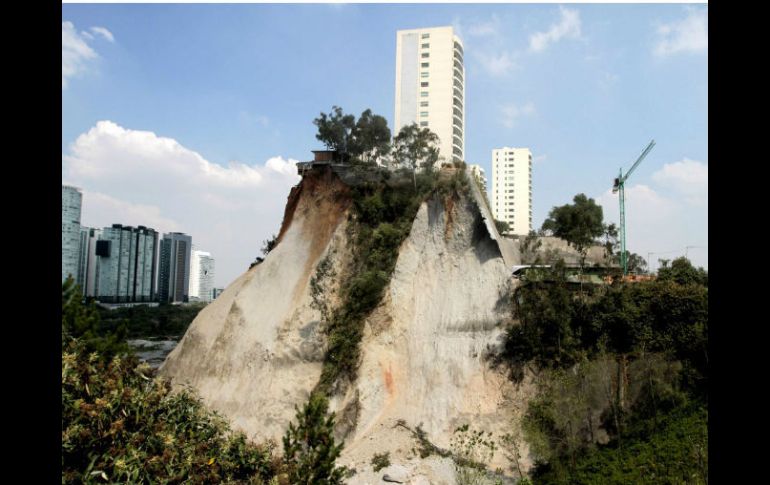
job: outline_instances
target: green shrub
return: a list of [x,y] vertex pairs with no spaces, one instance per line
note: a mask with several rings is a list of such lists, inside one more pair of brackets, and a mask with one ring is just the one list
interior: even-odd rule
[[327,414],[328,408],[328,402],[322,394],[314,393],[302,409],[296,409],[296,416],[297,424],[291,423],[283,439],[284,455],[284,462],[287,468],[290,484],[324,485],[341,484],[348,471],[345,467],[337,467],[335,463],[341,452],[343,444],[336,444],[333,436],[334,426],[334,414]]
[[371,463],[375,472],[376,472],[391,465],[389,455],[389,451],[384,453],[375,453],[372,458]]
[[139,364],[134,356],[116,356],[109,361],[88,350],[82,342],[70,339],[62,351],[62,483],[224,483],[264,483],[276,474],[272,454],[273,446],[269,444],[259,446],[248,443],[244,435],[230,431],[224,419],[206,409],[196,397],[188,391],[172,394],[168,383],[154,377],[153,372],[146,364]]

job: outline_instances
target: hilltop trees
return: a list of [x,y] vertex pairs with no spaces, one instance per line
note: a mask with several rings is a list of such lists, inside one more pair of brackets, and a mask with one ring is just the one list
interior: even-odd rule
[[366,109],[357,120],[353,114],[345,114],[340,107],[334,106],[329,114],[323,113],[312,122],[318,127],[316,138],[324,143],[328,149],[337,151],[344,154],[343,158],[353,163],[372,164],[391,156],[396,166],[409,168],[413,170],[432,168],[439,159],[439,137],[427,128],[421,128],[415,123],[404,126],[391,142],[391,133],[385,118],[373,113],[371,109]]
[[432,168],[439,158],[439,150],[438,146],[439,140],[438,136],[427,128],[419,128],[416,122],[403,127],[394,139],[394,161],[397,165],[409,167],[413,170],[420,169],[428,169]]
[[390,141],[391,133],[385,118],[373,113],[371,109],[365,110],[357,121],[353,114],[344,114],[340,107],[334,106],[329,114],[321,113],[319,117],[313,120],[318,129],[316,138],[324,143],[329,149],[334,150],[347,154],[355,161],[370,163],[388,154],[391,148]]

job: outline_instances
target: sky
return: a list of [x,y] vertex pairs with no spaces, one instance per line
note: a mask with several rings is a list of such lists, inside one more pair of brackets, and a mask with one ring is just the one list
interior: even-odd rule
[[211,252],[216,261],[215,285],[223,288],[245,271],[260,252],[263,241],[278,233],[289,189],[299,181],[294,163],[312,159],[311,149],[321,149],[312,120],[336,105],[357,116],[367,108],[393,122],[394,112],[396,30],[451,25],[464,42],[466,78],[466,162],[479,164],[490,174],[492,148],[529,147],[533,155],[533,226],[538,229],[553,207],[569,203],[580,192],[602,204],[606,222],[619,222],[618,196],[610,192],[619,168],[626,172],[653,138],[657,144],[626,182],[627,249],[653,261],[687,255],[694,264],[708,268],[708,53],[707,6],[695,4],[179,4],[62,4],[62,182],[83,189],[82,224],[93,228],[119,223],[190,234],[197,249]]

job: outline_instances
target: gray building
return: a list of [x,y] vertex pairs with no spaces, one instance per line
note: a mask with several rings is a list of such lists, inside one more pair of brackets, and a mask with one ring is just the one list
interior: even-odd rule
[[96,254],[96,242],[102,237],[102,229],[82,227],[81,230],[81,261],[79,279],[83,289],[84,295],[88,297],[95,297],[98,293],[98,274],[99,258]]
[[81,237],[80,224],[81,216],[82,194],[80,190],[72,186],[62,185],[62,283],[66,280],[68,276],[72,276],[77,282],[79,271],[80,245]]
[[160,302],[189,302],[189,290],[192,242],[191,236],[181,233],[173,232],[164,235],[160,247],[160,261],[158,287]]
[[98,289],[96,296],[99,301],[109,303],[147,302],[155,301],[156,291],[155,282],[157,267],[158,232],[144,226],[132,227],[113,223],[112,227],[104,228],[100,237],[95,243],[95,255],[98,259],[95,278]]

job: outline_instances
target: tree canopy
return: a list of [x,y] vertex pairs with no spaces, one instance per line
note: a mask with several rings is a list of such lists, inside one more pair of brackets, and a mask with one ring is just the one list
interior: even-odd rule
[[394,139],[394,158],[397,165],[409,167],[415,170],[419,168],[426,169],[432,168],[439,159],[439,137],[428,128],[419,128],[416,122],[403,127]]
[[318,129],[316,138],[324,143],[328,149],[335,150],[347,154],[357,161],[372,162],[390,153],[390,144],[391,132],[384,117],[373,113],[371,109],[366,109],[357,120],[353,114],[345,114],[340,107],[334,106],[329,114],[321,113],[319,117],[313,120]]
[[548,217],[542,225],[542,230],[551,232],[556,236],[565,240],[582,253],[598,238],[607,233],[607,227],[603,223],[603,212],[602,207],[596,204],[594,200],[581,193],[576,195],[573,199],[573,204],[568,204],[552,208]]

